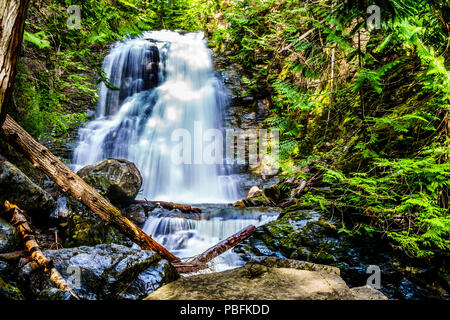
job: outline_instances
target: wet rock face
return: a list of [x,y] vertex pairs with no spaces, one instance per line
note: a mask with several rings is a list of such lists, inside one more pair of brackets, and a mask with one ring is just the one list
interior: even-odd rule
[[3,253],[10,252],[18,250],[18,249],[20,245],[20,239],[14,227],[12,226],[4,220],[0,218],[0,253]]
[[79,170],[77,174],[88,183],[99,191],[103,195],[107,197],[112,203],[117,204],[126,203],[134,200],[139,192],[142,185],[142,177],[138,169],[132,162],[122,159],[109,159],[90,165],[89,165]]
[[201,300],[205,299],[220,300],[315,300],[354,300],[355,296],[341,278],[333,272],[328,273],[297,268],[270,266],[250,263],[242,267],[218,273],[205,274],[182,278],[160,288],[148,296],[145,300],[164,300],[168,299],[179,300]]
[[2,206],[5,200],[17,205],[31,215],[32,215],[35,220],[46,220],[54,209],[56,204],[52,196],[30,180],[29,178],[16,167],[8,161],[0,161],[0,202]]
[[[142,299],[164,284],[178,279],[179,275],[175,268],[166,260],[160,258],[158,254],[150,251],[135,249],[113,244],[109,245],[102,244],[94,247],[81,247],[69,249],[43,251],[45,255],[52,260],[56,268],[74,289],[78,296],[82,299],[96,300],[101,299]],[[34,262],[30,262],[22,270],[19,275],[22,280],[24,286],[33,297],[41,299],[64,299],[68,298],[64,293],[48,291],[54,287]]]

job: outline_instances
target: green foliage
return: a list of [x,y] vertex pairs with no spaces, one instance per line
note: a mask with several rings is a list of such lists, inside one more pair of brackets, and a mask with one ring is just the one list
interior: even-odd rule
[[[358,212],[369,217],[370,222],[360,224],[358,232],[386,234],[397,247],[415,256],[428,256],[440,251],[449,252],[449,208],[448,204],[449,156],[448,119],[450,86],[448,25],[442,23],[449,12],[443,1],[396,1],[386,0],[376,4],[382,8],[382,30],[365,30],[368,4],[360,1],[302,3],[297,1],[245,0],[232,2],[230,6],[221,7],[225,19],[213,34],[215,47],[222,52],[231,51],[230,59],[241,64],[246,71],[244,82],[253,95],[261,96],[262,91],[271,101],[271,115],[264,123],[269,127],[281,130],[280,153],[283,169],[287,175],[299,176],[296,168],[307,167],[320,168],[322,181],[333,188],[333,197],[313,190],[302,195],[302,200],[324,208],[333,205],[348,213]],[[313,177],[312,173],[303,178]]]
[[48,48],[51,47],[49,42],[48,40],[48,36],[44,33],[46,32],[41,31],[33,34],[26,31],[24,31],[23,41],[32,43],[40,49]]

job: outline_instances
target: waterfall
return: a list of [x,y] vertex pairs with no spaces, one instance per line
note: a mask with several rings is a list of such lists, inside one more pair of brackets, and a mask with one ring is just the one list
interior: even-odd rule
[[[196,220],[158,207],[152,212],[142,229],[176,255],[183,258],[196,255],[251,224],[258,226],[277,218],[277,213],[271,210],[236,208],[218,204],[233,202],[240,198],[237,179],[227,171],[227,167],[220,163],[178,162],[173,161],[172,152],[180,144],[172,138],[174,132],[180,130],[192,138],[187,145],[194,148],[191,156],[203,155],[209,139],[196,135],[199,129],[222,131],[224,113],[228,103],[228,91],[214,73],[211,53],[208,49],[202,33],[182,33],[167,31],[150,31],[135,39],[129,39],[116,43],[104,61],[103,68],[110,83],[101,83],[96,118],[80,130],[78,144],[75,150],[73,165],[74,170],[107,158],[125,158],[135,163],[143,176],[143,190],[138,197],[148,199],[183,203],[210,204]],[[238,254],[230,250],[212,261],[215,272],[244,264]],[[199,138],[207,143],[198,145]]]
[[[198,126],[204,130],[213,129],[222,130],[223,113],[227,105],[227,91],[214,73],[211,52],[207,47],[202,32],[182,34],[170,31],[150,31],[135,39],[130,39],[116,43],[104,61],[103,69],[110,82],[108,86],[103,82],[100,87],[96,118],[79,131],[80,138],[74,153],[73,165],[75,170],[106,158],[123,158],[134,162],[143,175],[143,190],[138,197],[155,200],[163,200],[184,203],[224,203],[234,201],[239,198],[236,180],[231,177],[223,165],[192,162],[173,162],[173,151],[180,144],[171,137],[178,129],[189,133],[192,140],[188,145],[196,146],[195,136]],[[192,150],[203,153],[202,145],[199,150]]]

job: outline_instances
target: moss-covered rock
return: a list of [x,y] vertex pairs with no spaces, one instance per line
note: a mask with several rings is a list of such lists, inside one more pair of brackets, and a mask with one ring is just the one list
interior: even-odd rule
[[107,197],[112,203],[117,204],[126,203],[135,199],[142,185],[142,177],[136,166],[130,161],[122,159],[109,159],[84,167],[76,173],[89,184],[98,190],[103,195]]
[[288,198],[289,197],[289,193],[291,189],[288,184],[281,182],[282,183],[275,184],[264,189],[264,193],[271,201],[275,203],[279,203]]
[[0,277],[0,300],[26,300],[21,292],[14,284],[8,283]]
[[264,192],[260,190],[256,192],[253,196],[243,199],[242,201],[246,207],[270,206],[273,205],[273,204],[269,198],[264,194]]

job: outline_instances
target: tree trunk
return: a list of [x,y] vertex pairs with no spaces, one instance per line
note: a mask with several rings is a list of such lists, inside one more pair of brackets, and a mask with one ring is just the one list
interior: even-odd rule
[[26,12],[29,0],[2,0],[0,6],[0,126],[3,124],[6,114],[7,107],[11,100],[13,84],[16,72],[16,66],[21,46],[23,35],[24,25],[26,17]]
[[71,170],[50,152],[47,148],[36,141],[8,115],[7,115],[1,131],[5,138],[30,160],[36,167],[42,171],[66,192],[70,192],[77,200],[83,203],[104,220],[114,226],[143,249],[156,251],[171,262],[175,261],[179,261],[179,259],[145,233],[139,228],[121,214],[119,210]]
[[8,220],[18,231],[22,238],[25,246],[31,257],[43,270],[50,278],[51,281],[55,284],[58,289],[69,292],[74,297],[79,300],[79,298],[66,282],[66,281],[42,252],[34,238],[33,233],[22,210],[19,209],[16,205],[12,205],[7,201],[5,201],[4,208],[4,215],[6,215]]

